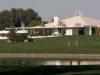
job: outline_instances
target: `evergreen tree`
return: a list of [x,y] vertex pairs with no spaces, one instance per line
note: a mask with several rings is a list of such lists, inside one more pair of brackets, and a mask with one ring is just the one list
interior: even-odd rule
[[30,8],[25,10],[21,8],[12,8],[10,11],[6,10],[0,12],[0,30],[4,30],[4,29],[13,25],[15,27],[21,27],[21,23],[23,22],[26,27],[31,25],[32,26],[40,25],[42,21],[41,17],[39,16],[37,12]]
[[10,32],[8,35],[9,35],[9,39],[10,39],[13,44],[17,39],[16,30],[15,32],[14,27],[11,27]]

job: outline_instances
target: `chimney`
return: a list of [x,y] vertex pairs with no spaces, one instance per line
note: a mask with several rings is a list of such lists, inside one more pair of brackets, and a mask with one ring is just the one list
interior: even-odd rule
[[79,11],[75,11],[75,16],[79,16],[83,17],[84,16],[83,12]]
[[54,26],[60,25],[59,24],[60,20],[60,16],[54,16]]

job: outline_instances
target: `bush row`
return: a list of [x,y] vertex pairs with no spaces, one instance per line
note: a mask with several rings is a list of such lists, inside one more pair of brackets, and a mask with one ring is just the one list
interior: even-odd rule
[[27,34],[17,34],[16,37],[12,37],[10,40],[12,41],[10,42],[24,42],[26,40],[28,42],[34,42],[35,40],[31,38],[29,38],[28,39]]

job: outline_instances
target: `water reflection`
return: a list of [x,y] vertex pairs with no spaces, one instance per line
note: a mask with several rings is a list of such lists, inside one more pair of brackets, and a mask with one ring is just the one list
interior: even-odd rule
[[100,65],[100,61],[46,61],[42,63],[44,64],[42,65]]
[[35,60],[0,60],[0,66],[30,66],[43,65],[100,65],[100,61],[99,60],[97,61],[93,60],[95,61],[91,60],[93,61],[89,60],[91,61],[83,60],[79,60],[77,61],[73,60],[67,61],[69,60],[39,60],[41,61],[37,60],[39,61]]
[[30,61],[20,60],[13,60],[15,61],[7,60],[1,60],[0,62],[0,66],[24,66],[28,65],[26,66],[32,65]]

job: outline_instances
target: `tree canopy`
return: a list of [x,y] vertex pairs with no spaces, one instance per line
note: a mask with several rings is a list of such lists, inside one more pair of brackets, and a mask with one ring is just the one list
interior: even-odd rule
[[12,8],[10,11],[6,10],[0,12],[0,30],[2,30],[6,28],[7,27],[11,27],[12,26],[17,27],[21,27],[21,23],[23,22],[25,27],[30,26],[36,26],[41,24],[42,23],[42,19],[41,18],[38,14],[37,12],[30,8],[25,10],[21,8]]

